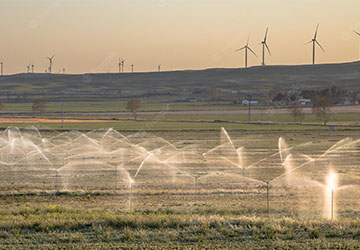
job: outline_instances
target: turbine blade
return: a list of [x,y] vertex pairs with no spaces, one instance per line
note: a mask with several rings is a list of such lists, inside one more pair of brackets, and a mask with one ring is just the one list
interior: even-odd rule
[[267,40],[268,29],[267,27],[265,34],[264,40],[265,44]]
[[314,36],[314,39],[318,38],[317,37],[319,25],[318,23],[316,29]]
[[256,53],[249,47],[247,48],[257,57],[258,57]]
[[316,40],[315,42],[316,42],[319,47],[320,47],[323,52],[325,52],[324,48],[322,47],[320,43]]
[[270,55],[271,55],[271,52],[266,42],[265,45]]
[[353,31],[354,33],[360,36],[360,33],[354,30]]
[[304,44],[305,45],[309,44],[314,41],[312,41],[312,40]]
[[248,46],[250,37],[250,33],[249,33],[247,42],[246,46]]
[[246,48],[247,47],[242,47],[242,48],[235,50],[235,52],[240,51]]

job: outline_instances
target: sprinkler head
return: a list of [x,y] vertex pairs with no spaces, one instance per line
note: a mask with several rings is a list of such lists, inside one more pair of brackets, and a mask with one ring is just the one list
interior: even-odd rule
[[336,189],[336,174],[334,172],[330,172],[329,176],[328,177],[328,187],[332,190]]

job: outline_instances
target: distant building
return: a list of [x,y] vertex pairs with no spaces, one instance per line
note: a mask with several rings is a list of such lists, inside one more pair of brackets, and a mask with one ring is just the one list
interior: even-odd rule
[[[259,101],[255,100],[250,100],[250,105],[258,105],[259,103]],[[242,105],[249,105],[249,100],[243,100],[242,103]]]
[[311,99],[308,99],[300,98],[298,102],[300,105],[305,106],[312,106],[312,102]]
[[345,98],[343,102],[343,105],[351,105],[352,103],[351,98]]
[[195,98],[183,98],[179,101],[182,102],[199,102],[199,99]]

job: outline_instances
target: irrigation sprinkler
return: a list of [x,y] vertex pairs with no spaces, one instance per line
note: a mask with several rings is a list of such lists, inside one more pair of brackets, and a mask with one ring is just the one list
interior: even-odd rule
[[56,184],[55,189],[56,187],[56,192],[58,195],[59,191],[59,175],[57,169],[56,172]]
[[267,200],[267,212],[269,219],[270,217],[270,206],[269,201],[270,203],[269,198],[269,181],[266,181],[266,185],[267,195],[266,194]]
[[198,178],[200,177],[196,176],[194,178],[195,182],[194,193],[194,202],[196,206],[197,203],[197,190]]
[[336,175],[334,172],[330,172],[330,173],[327,178],[327,188],[329,193],[330,191],[330,201],[328,205],[329,205],[330,219],[333,220],[334,218],[334,194],[336,187]]
[[115,181],[114,190],[114,194],[116,192],[117,188],[117,165],[115,165],[114,172]]
[[333,220],[334,216],[334,189],[332,189],[331,192],[331,220]]
[[132,205],[133,191],[133,185],[134,181],[132,180],[130,180],[130,190],[129,205],[129,211],[132,211]]

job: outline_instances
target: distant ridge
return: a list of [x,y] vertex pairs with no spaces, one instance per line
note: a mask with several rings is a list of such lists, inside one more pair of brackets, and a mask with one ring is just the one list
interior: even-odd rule
[[337,63],[333,63],[312,65],[308,64],[300,65],[276,65],[256,66],[248,67],[247,69],[243,68],[212,68],[196,70],[189,69],[185,70],[177,70],[157,72],[137,72],[133,73],[129,72],[125,72],[120,74],[115,72],[113,73],[94,73],[72,74],[65,74],[67,75],[59,74],[37,73],[22,73],[0,76],[0,80],[2,78],[22,77],[30,79],[39,78],[51,78],[53,79],[57,77],[62,78],[73,77],[77,77],[85,75],[110,76],[125,76],[148,75],[163,75],[185,73],[199,73],[218,72],[216,73],[225,72],[236,72],[246,74],[261,74],[259,73],[268,74],[308,74],[312,75],[327,74],[351,74],[355,73],[360,72],[360,61],[353,61],[355,62]]
[[1,91],[31,93],[29,92],[66,93],[72,92],[93,93],[126,93],[129,95],[140,95],[146,93],[152,94],[179,93],[180,90],[189,93],[196,93],[195,89],[204,88],[219,88],[228,91],[240,90],[240,92],[257,91],[267,92],[275,86],[280,85],[287,87],[297,84],[303,88],[327,88],[335,84],[349,88],[360,88],[360,61],[355,62],[312,65],[282,65],[254,66],[246,69],[242,68],[213,68],[201,70],[186,70],[155,72],[121,73],[62,74],[30,73],[26,73],[1,76],[0,81]]

